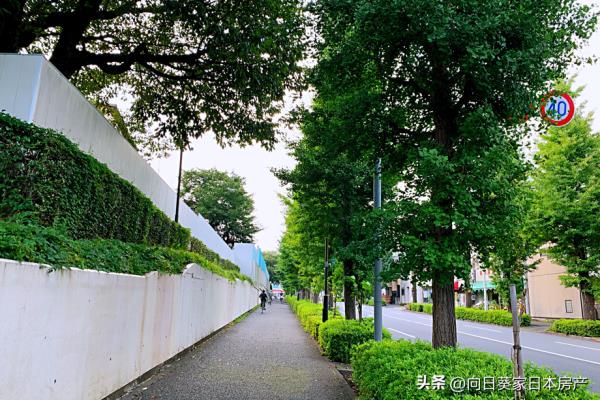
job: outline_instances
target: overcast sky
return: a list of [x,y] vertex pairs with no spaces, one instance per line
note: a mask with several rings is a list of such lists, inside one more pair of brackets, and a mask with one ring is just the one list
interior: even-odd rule
[[[271,168],[292,168],[295,162],[289,155],[284,143],[277,144],[274,150],[269,152],[256,145],[243,148],[235,146],[222,149],[216,143],[212,134],[208,134],[203,138],[192,143],[193,150],[184,154],[184,169],[200,168],[204,169],[213,168],[224,171],[233,172],[245,178],[247,191],[253,196],[255,203],[255,220],[262,229],[256,236],[256,243],[264,250],[276,250],[284,228],[284,208],[277,195],[285,192],[271,172]],[[572,69],[577,75],[576,85],[585,85],[586,89],[576,103],[587,102],[586,109],[600,115],[600,64]],[[176,188],[178,156],[174,154],[166,158],[154,160],[150,163],[173,188]],[[581,54],[600,56],[600,31],[597,31]],[[595,130],[600,131],[600,116],[593,122]],[[586,4],[600,4],[599,0],[585,0]],[[299,136],[299,132],[288,132],[288,135]]]

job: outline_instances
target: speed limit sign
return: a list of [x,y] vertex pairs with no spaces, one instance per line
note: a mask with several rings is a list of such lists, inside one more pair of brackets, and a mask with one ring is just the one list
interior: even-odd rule
[[573,100],[569,94],[555,91],[552,91],[545,96],[541,104],[541,115],[543,119],[556,126],[565,126],[573,119],[575,112],[575,106]]

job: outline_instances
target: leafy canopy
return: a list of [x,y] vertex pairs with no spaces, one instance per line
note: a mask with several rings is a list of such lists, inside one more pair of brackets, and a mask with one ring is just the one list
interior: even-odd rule
[[40,52],[49,56],[51,62],[82,91],[91,98],[102,98],[105,103],[119,92],[134,103],[129,124],[140,132],[150,128],[153,133],[146,143],[153,151],[161,139],[173,138],[178,146],[187,145],[190,140],[212,130],[220,143],[237,142],[242,144],[258,141],[270,148],[275,139],[274,115],[279,110],[286,89],[298,89],[301,69],[298,64],[304,53],[304,20],[302,2],[297,0],[215,1],[190,0],[180,1],[154,0],[143,1],[123,0],[25,0],[3,2],[0,6],[0,52]]
[[206,170],[194,169],[184,172],[182,180],[182,196],[185,202],[195,211],[207,219],[209,223],[230,247],[237,243],[252,242],[255,234],[260,230],[253,220],[254,202],[251,196],[244,188],[244,181],[242,177],[213,169]]

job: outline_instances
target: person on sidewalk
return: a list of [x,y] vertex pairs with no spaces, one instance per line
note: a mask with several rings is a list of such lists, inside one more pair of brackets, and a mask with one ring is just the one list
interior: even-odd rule
[[267,298],[268,297],[264,289],[263,289],[259,296],[261,304],[261,314],[265,309]]

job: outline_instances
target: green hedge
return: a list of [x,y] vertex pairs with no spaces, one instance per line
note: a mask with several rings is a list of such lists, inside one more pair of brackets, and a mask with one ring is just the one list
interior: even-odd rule
[[[366,304],[370,306],[374,306],[374,299],[372,298],[368,300]],[[382,302],[382,306],[387,306],[387,302],[386,304],[383,300]]]
[[[497,390],[493,392],[472,391],[460,394],[450,391],[450,379],[455,378],[472,378],[495,377],[497,382],[500,377],[512,377],[512,362],[500,356],[468,349],[445,348],[434,350],[430,344],[423,342],[414,343],[404,340],[394,341],[387,340],[380,342],[369,342],[358,346],[354,349],[352,357],[353,379],[357,386],[361,399],[397,400],[440,399],[450,398],[471,399],[513,399],[513,390]],[[538,391],[532,390],[526,391],[526,399],[593,399],[597,398],[583,388],[573,391],[556,391],[542,388]],[[429,383],[433,375],[445,375],[446,387],[442,390],[418,390],[417,377],[426,375]],[[547,368],[537,367],[527,363],[524,371],[526,377],[540,377],[543,388],[544,378],[556,378],[555,374]]]
[[600,337],[600,320],[582,320],[562,319],[553,322],[552,326],[550,327],[550,331],[572,335],[592,337]]
[[189,250],[202,256],[210,261],[218,264],[225,269],[239,272],[240,270],[238,266],[232,262],[226,259],[221,258],[217,253],[209,249],[203,242],[196,238],[192,236],[190,240]]
[[190,242],[190,231],[174,222],[154,205],[151,200],[131,184],[92,157],[79,150],[77,146],[60,133],[25,123],[6,114],[0,113],[0,219],[22,214],[30,215],[35,222],[47,227],[58,226],[64,227],[71,238],[78,239],[116,239],[124,242],[157,245],[187,250]]
[[[374,326],[372,317],[359,322],[355,320],[335,319],[329,320],[321,325],[319,331],[319,344],[326,356],[333,361],[349,363],[352,349],[358,345],[374,339]],[[383,338],[390,339],[392,335],[385,329],[383,329]]]
[[163,247],[129,243],[111,239],[73,240],[57,229],[41,227],[34,224],[23,224],[12,222],[0,221],[0,258],[47,264],[54,268],[68,268],[93,269],[109,272],[115,272],[142,275],[148,272],[155,271],[178,274],[190,263],[195,263],[208,270],[224,277],[232,281],[236,279],[250,281],[250,279],[236,271],[224,269],[220,265],[210,261],[200,255],[187,251]]
[[[487,311],[474,308],[460,307],[455,307],[455,314],[457,319],[474,321],[479,322],[507,326],[512,326],[512,315],[510,312],[503,310],[489,310]],[[409,306],[409,310],[428,313],[428,314],[432,314],[432,304],[410,303]],[[521,326],[529,326],[531,323],[531,317],[527,314],[523,314],[520,318]]]

